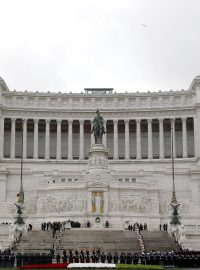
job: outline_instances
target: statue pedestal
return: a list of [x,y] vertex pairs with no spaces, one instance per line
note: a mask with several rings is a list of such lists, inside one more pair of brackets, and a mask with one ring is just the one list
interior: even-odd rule
[[89,162],[88,160],[89,168],[90,169],[107,169],[108,167],[108,151],[103,144],[95,144],[88,150],[89,158]]

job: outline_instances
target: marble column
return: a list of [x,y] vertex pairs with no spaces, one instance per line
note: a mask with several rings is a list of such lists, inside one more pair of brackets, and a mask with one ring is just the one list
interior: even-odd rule
[[73,120],[69,119],[68,122],[68,160],[72,160],[72,126]]
[[11,121],[11,153],[10,157],[13,158],[15,158],[15,130],[16,126],[15,128],[16,123],[16,119],[14,118],[12,118]]
[[33,155],[34,159],[38,159],[38,125],[39,119],[34,119],[34,151]]
[[45,135],[45,158],[47,161],[50,157],[49,144],[50,146],[50,121],[51,120],[47,119],[44,121],[46,122]]
[[57,146],[56,151],[56,159],[59,160],[61,159],[61,124],[62,120],[61,119],[57,119],[57,143],[56,148]]
[[92,190],[88,190],[88,196],[87,207],[87,211],[88,213],[92,213]]
[[[91,147],[94,143],[95,145],[95,142],[94,133],[91,133]],[[92,130],[93,122],[93,118],[91,121],[90,119],[91,125],[91,132]]]
[[5,117],[1,116],[0,121],[0,159],[4,158],[4,118]]
[[183,158],[187,158],[188,157],[187,148],[187,135],[186,120],[187,118],[185,117],[183,118],[182,119],[182,135],[183,151]]
[[136,140],[137,150],[137,154],[136,158],[139,159],[141,159],[141,129],[140,125],[141,121],[142,120],[138,119],[136,121]]
[[194,154],[196,158],[200,156],[200,144],[199,140],[200,128],[200,118],[198,115],[193,118],[194,124]]
[[118,120],[114,119],[116,120],[113,120],[114,124],[114,159],[118,159]]
[[148,159],[152,159],[153,158],[152,143],[152,119],[148,119],[147,122],[148,120]]
[[129,119],[125,119],[125,159],[130,159],[130,148],[129,144],[130,142],[129,127]]
[[107,120],[104,119],[104,124],[106,133],[104,134],[103,135],[102,143],[104,144],[105,148],[107,148]]
[[108,197],[109,199],[108,195],[108,191],[106,189],[103,194],[104,194],[104,214],[107,214],[108,212],[108,199],[109,201]]
[[23,158],[26,159],[27,157],[27,119],[23,119]]
[[164,157],[164,139],[163,124],[163,119],[159,119],[159,145],[160,155],[160,159],[163,159]]
[[175,126],[175,120],[177,119],[171,119],[173,128],[173,155],[175,159],[176,157],[176,136],[175,133],[176,135]]
[[82,160],[84,159],[84,120],[80,119],[79,121],[80,125],[80,133],[79,131],[80,136],[79,141],[80,139],[79,144],[79,159]]

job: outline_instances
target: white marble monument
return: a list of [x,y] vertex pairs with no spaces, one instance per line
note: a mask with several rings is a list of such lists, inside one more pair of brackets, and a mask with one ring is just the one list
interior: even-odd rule
[[[104,226],[108,220],[110,227],[124,227],[125,223],[146,222],[149,230],[158,229],[160,223],[169,223],[171,194],[172,190],[171,147],[170,121],[174,119],[174,143],[175,183],[177,200],[180,204],[179,213],[186,232],[185,239],[196,237],[200,232],[200,93],[200,76],[196,76],[188,90],[139,93],[116,93],[111,89],[86,89],[85,93],[51,93],[10,91],[1,77],[0,80],[0,223],[4,222],[13,223],[14,205],[20,184],[20,173],[22,138],[23,136],[23,180],[26,212],[28,216],[27,223],[31,223],[34,229],[39,229],[41,222],[58,220],[63,221],[68,219],[81,222],[82,226],[86,226],[88,220],[93,227],[98,216]],[[98,107],[105,121],[106,134],[103,135],[102,142],[95,144],[94,137],[91,133],[94,114]],[[21,128],[22,122],[24,127],[23,132]]]

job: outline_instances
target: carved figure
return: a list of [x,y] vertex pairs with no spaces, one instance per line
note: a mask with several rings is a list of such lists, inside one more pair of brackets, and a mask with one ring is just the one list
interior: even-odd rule
[[102,138],[103,134],[107,133],[105,132],[104,121],[102,116],[100,116],[100,113],[98,109],[97,108],[95,119],[94,117],[92,129],[91,133],[94,133],[95,140],[95,144],[101,144],[102,142]]
[[104,202],[103,197],[103,193],[99,192],[95,192],[94,191],[92,200],[93,208],[93,212],[96,213],[103,213],[103,206]]

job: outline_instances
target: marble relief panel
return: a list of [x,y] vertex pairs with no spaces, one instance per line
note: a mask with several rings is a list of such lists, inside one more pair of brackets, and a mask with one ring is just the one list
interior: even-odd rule
[[37,213],[41,214],[44,213],[53,213],[72,212],[85,212],[86,210],[86,199],[82,196],[75,196],[71,195],[65,196],[67,195],[63,196],[52,196],[42,197],[38,198],[37,207]]
[[120,211],[123,212],[128,212],[135,213],[139,214],[158,213],[159,209],[159,206],[157,198],[154,198],[147,195],[147,196],[142,195],[138,196],[134,195],[129,195],[127,196],[120,196]]

